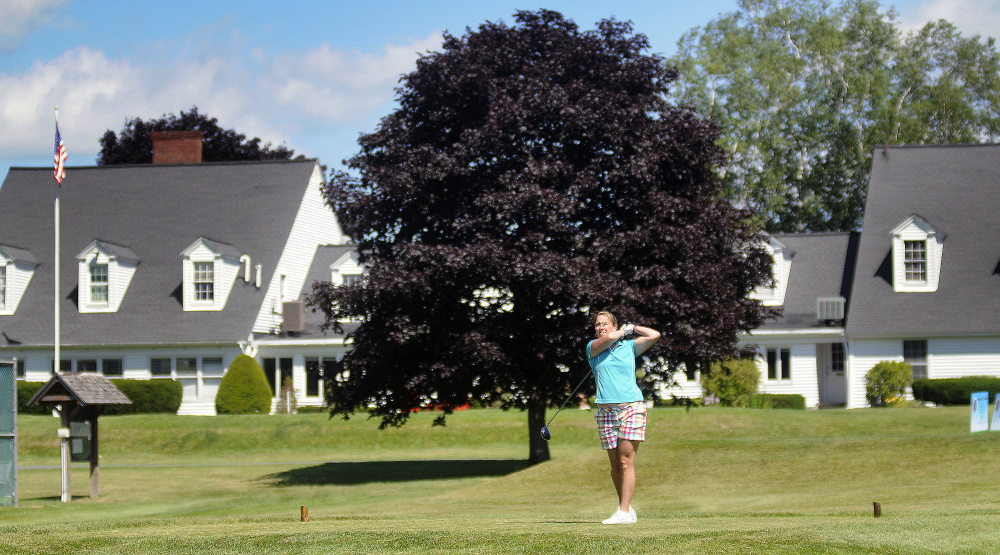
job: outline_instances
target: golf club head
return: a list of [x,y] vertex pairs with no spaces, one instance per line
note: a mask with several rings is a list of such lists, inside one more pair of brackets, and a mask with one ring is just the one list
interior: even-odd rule
[[541,435],[546,441],[550,440],[551,436],[550,432],[547,426],[547,425],[542,427],[540,431]]

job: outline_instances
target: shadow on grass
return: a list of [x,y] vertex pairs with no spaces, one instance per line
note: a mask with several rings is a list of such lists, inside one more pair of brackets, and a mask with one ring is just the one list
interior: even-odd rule
[[335,462],[300,468],[264,476],[260,478],[277,486],[320,485],[355,485],[376,482],[399,482],[423,480],[434,480],[479,477],[502,476],[516,472],[530,466],[527,460],[415,460],[404,461]]

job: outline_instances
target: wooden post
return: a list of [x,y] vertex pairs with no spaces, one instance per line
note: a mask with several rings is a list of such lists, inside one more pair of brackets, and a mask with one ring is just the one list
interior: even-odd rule
[[302,522],[307,522],[309,521],[308,510],[306,506],[301,506],[300,509],[300,517]]
[[875,519],[882,516],[882,512],[881,505],[879,502],[873,502],[874,515]]
[[69,405],[69,401],[62,405],[60,412],[61,424],[60,446],[61,462],[61,502],[70,502],[72,498],[70,463],[71,463],[71,448],[69,436],[70,424],[70,414],[74,407]]
[[90,473],[90,495],[91,499],[97,499],[99,494],[99,486],[98,427],[98,415],[101,411],[98,409],[92,411],[91,428],[91,450]]

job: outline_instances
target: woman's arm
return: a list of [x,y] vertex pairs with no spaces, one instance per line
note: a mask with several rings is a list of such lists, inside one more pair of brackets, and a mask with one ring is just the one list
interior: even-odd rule
[[640,355],[651,347],[661,336],[660,332],[644,326],[633,325],[634,333],[636,335],[635,342],[635,346],[636,356]]
[[628,332],[624,329],[617,329],[608,333],[603,336],[596,339],[590,344],[590,353],[587,355],[591,358],[595,357],[606,349],[615,342],[622,338]]

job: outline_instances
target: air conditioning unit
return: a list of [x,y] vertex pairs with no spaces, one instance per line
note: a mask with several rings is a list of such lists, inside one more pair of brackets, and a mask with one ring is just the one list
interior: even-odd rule
[[288,302],[284,302],[282,312],[283,319],[281,327],[283,332],[297,332],[306,331],[305,306],[303,301],[292,301]]
[[822,297],[817,299],[817,318],[820,320],[843,320],[845,317],[845,309],[846,299],[843,297]]

